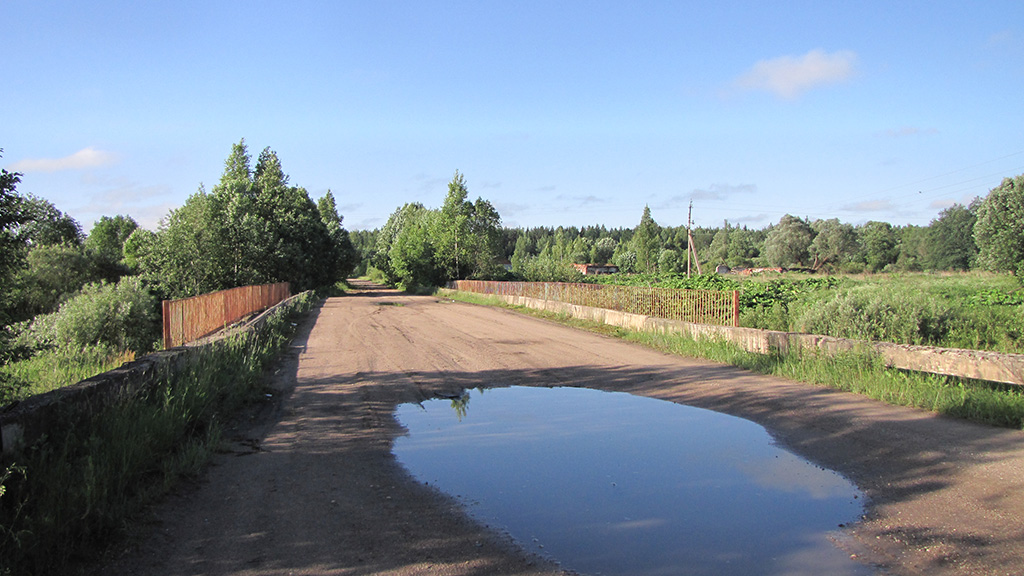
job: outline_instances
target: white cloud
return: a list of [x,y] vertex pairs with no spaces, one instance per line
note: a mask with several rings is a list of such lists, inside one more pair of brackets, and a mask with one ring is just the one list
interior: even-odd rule
[[840,51],[829,54],[818,48],[798,57],[785,56],[757,62],[751,69],[739,77],[734,84],[742,90],[761,90],[770,92],[787,99],[792,99],[815,87],[843,82],[855,76],[857,57],[853,51]]
[[13,171],[29,173],[34,172],[55,172],[69,170],[77,170],[108,165],[116,161],[116,156],[112,153],[88,147],[66,157],[54,158],[24,159],[13,164],[10,168]]
[[938,133],[938,130],[934,128],[922,128],[911,126],[906,126],[896,129],[889,129],[882,132],[878,133],[879,136],[891,138],[896,138],[914,136],[933,135]]
[[846,211],[857,212],[873,212],[896,211],[896,206],[889,200],[874,200],[872,201],[865,201],[853,204],[845,205],[842,209]]
[[751,184],[732,185],[728,184],[713,184],[705,189],[694,189],[689,198],[696,200],[723,200],[735,194],[743,194],[756,192],[758,186]]

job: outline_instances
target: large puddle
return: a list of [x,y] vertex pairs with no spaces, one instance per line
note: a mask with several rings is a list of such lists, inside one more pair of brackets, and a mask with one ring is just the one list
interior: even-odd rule
[[514,537],[525,549],[553,559],[567,569],[590,575],[800,575],[866,575],[874,572],[853,560],[830,540],[842,524],[855,522],[863,512],[864,499],[858,489],[839,474],[813,465],[776,445],[763,427],[741,418],[644,397],[585,389],[513,387],[470,391],[459,400],[438,400],[398,406],[396,416],[409,432],[395,441],[394,454],[416,478],[460,499],[475,518]]

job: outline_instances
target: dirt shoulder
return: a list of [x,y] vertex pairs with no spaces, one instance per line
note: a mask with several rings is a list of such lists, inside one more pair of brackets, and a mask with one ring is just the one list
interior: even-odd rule
[[767,427],[780,443],[812,461],[845,474],[865,492],[870,503],[867,519],[846,529],[841,540],[850,553],[890,574],[1018,574],[1024,547],[1024,434],[882,404],[862,397],[754,374],[728,366],[676,357],[503,310],[410,296],[366,285],[361,292],[327,301],[305,321],[293,348],[274,377],[275,398],[235,432],[230,450],[218,456],[204,477],[158,506],[143,537],[100,572],[115,574],[193,575],[366,574],[538,575],[560,573],[557,566],[521,553],[513,542],[467,519],[456,502],[411,478],[391,454],[392,441],[403,432],[392,416],[395,406],[473,388],[516,385],[588,387],[650,396],[741,416]]

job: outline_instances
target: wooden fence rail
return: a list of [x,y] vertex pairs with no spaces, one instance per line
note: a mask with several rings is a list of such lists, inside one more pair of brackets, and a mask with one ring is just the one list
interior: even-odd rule
[[184,299],[163,301],[163,330],[164,348],[167,349],[194,341],[222,329],[252,313],[260,311],[287,299],[290,295],[290,288],[288,282],[283,283],[247,286],[229,289]]
[[728,326],[738,326],[738,291],[684,290],[666,288],[588,284],[537,282],[504,282],[460,280],[449,283],[448,287],[452,289],[491,295],[524,297],[613,310],[634,314],[681,321]]

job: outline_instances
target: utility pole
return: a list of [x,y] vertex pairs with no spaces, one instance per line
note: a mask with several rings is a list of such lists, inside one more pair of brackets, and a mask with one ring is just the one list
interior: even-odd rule
[[692,216],[692,201],[691,199],[689,206],[687,228],[687,278],[689,278],[691,274],[691,262],[692,240],[691,232]]
[[690,278],[690,273],[691,253],[699,275],[702,275],[701,267],[693,243],[691,230],[692,224],[692,199],[689,204],[687,238],[688,247],[687,248],[687,277]]

